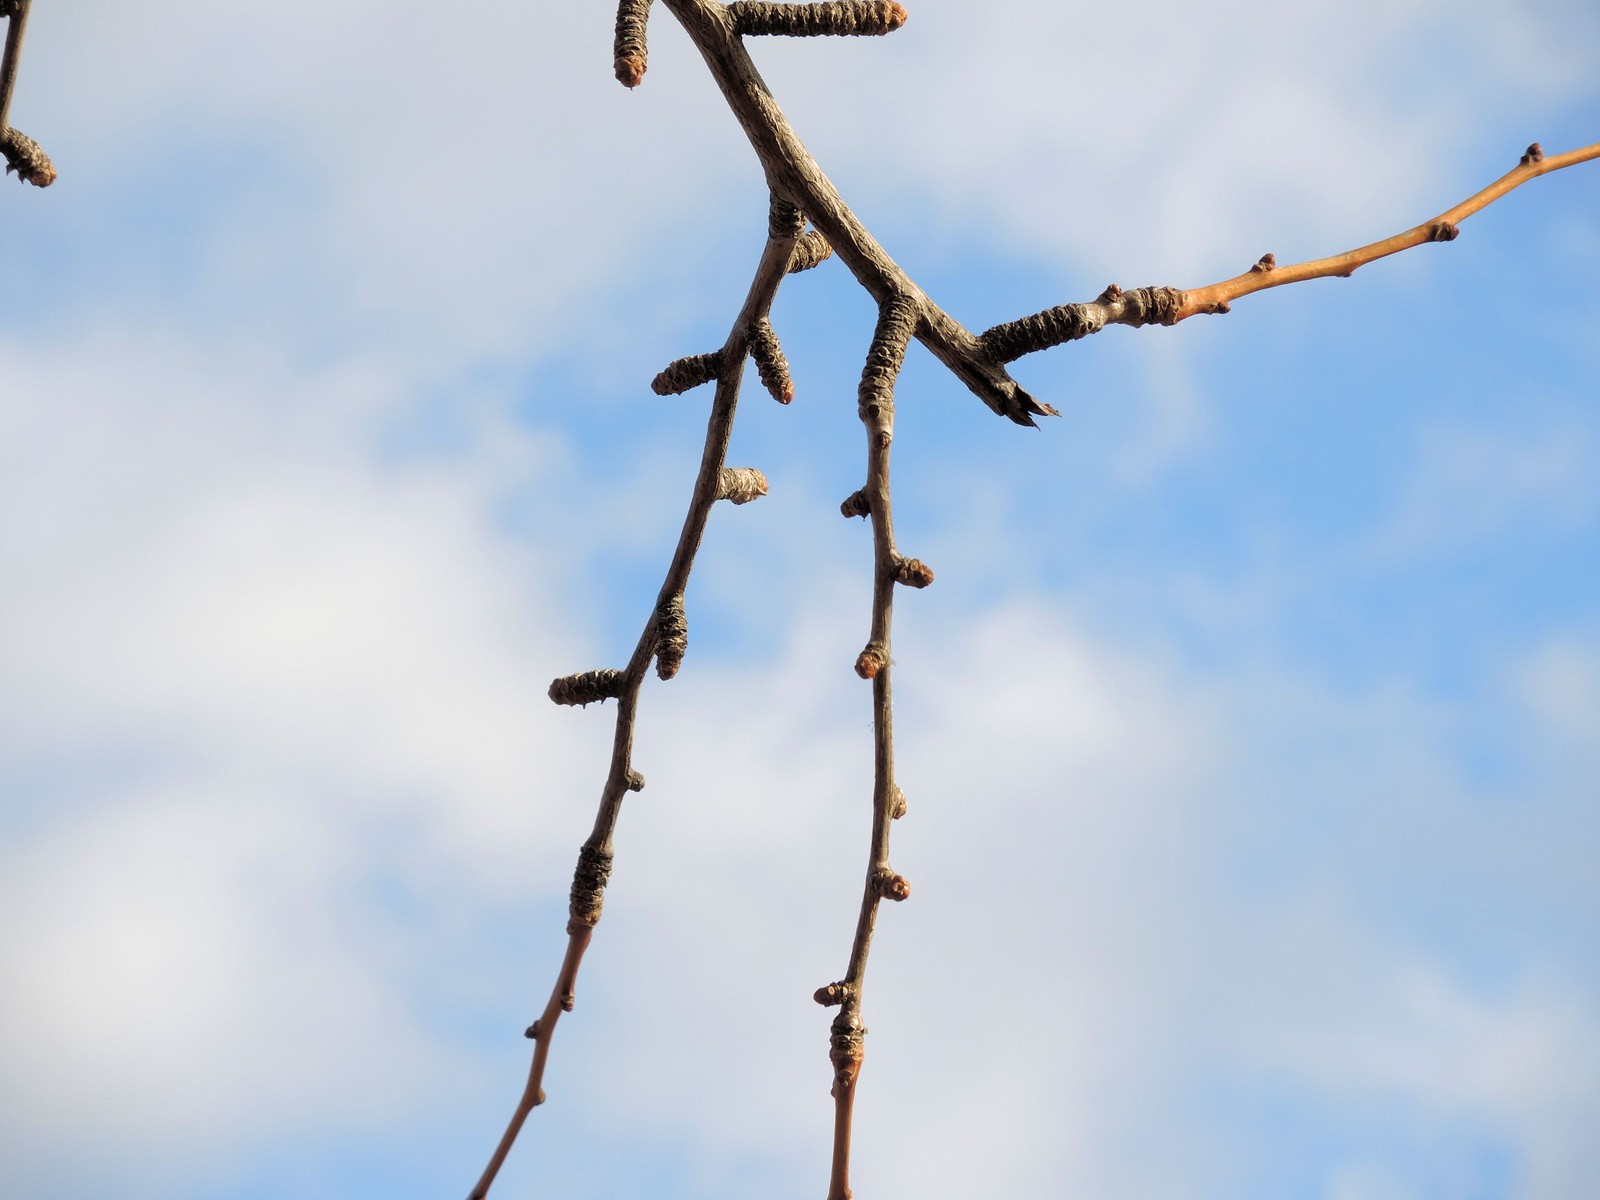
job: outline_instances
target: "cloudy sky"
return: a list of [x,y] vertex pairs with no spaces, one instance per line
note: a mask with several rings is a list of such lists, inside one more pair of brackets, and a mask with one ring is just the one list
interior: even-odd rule
[[[52,153],[60,182],[0,194],[0,1193],[35,1200],[250,1200],[464,1196],[498,1135],[527,1070],[523,1028],[545,1000],[561,950],[569,871],[603,781],[612,709],[558,710],[543,695],[553,675],[624,661],[648,612],[690,492],[709,394],[654,398],[647,382],[671,358],[721,345],[759,252],[766,214],[758,167],[692,48],[658,4],[646,85],[631,94],[610,78],[611,5],[245,0],[223,6],[40,0],[11,118]],[[1013,1195],[1165,1200],[1573,1200],[1600,1168],[1600,301],[1600,162],[1538,180],[1464,224],[1461,239],[1164,330],[1120,330],[1019,363],[1017,377],[1065,414],[1035,434],[996,419],[918,348],[899,386],[897,533],[939,581],[900,600],[896,644],[900,777],[911,799],[893,854],[915,895],[884,914],[871,970],[855,1178],[862,1200]],[[757,44],[756,57],[801,135],[874,233],[934,298],[973,329],[1121,285],[1211,283],[1273,251],[1282,263],[1341,250],[1422,221],[1503,173],[1535,138],[1553,152],[1600,141],[1600,15],[1587,0],[1061,5],[1025,0],[920,0],[891,39]],[[715,513],[690,593],[691,656],[677,681],[645,687],[636,759],[650,786],[624,810],[609,902],[535,1113],[495,1195],[798,1200],[823,1194],[831,1116],[826,1015],[809,994],[843,970],[865,858],[870,787],[869,692],[849,669],[867,633],[869,533],[836,513],[864,470],[853,396],[873,309],[837,261],[787,283],[774,312],[800,391],[788,410],[749,387],[731,459],[767,472],[768,499]]]

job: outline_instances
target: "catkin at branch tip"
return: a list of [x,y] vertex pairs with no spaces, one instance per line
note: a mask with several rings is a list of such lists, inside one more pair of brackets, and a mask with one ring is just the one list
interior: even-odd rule
[[756,363],[761,381],[773,398],[783,405],[793,401],[795,390],[789,371],[789,367],[776,334],[768,319],[764,317],[757,320],[750,329],[749,346],[750,354]]
[[869,680],[875,678],[888,664],[888,656],[886,647],[881,641],[871,641],[859,654],[855,666],[855,671],[861,678]]
[[603,904],[603,895],[613,864],[613,852],[585,842],[580,851],[570,891],[568,933],[574,933],[582,926],[594,927],[599,921]]
[[621,693],[624,673],[618,669],[604,668],[558,678],[553,681],[548,690],[549,699],[558,704],[572,706],[581,706],[618,697]]
[[895,381],[903,364],[908,343],[915,330],[917,310],[910,297],[897,292],[882,304],[858,390],[858,411],[863,421],[881,421],[892,413]]
[[5,174],[17,173],[20,182],[25,182],[41,188],[50,186],[57,178],[55,168],[39,144],[19,130],[11,127],[0,130],[0,153],[6,160]]
[[780,35],[785,36],[882,36],[904,25],[908,14],[902,5],[892,0],[838,0],[816,3],[768,3],[755,0],[736,0],[727,6],[735,32],[742,36]]
[[673,361],[653,379],[651,386],[654,393],[663,396],[683,393],[714,379],[720,374],[722,366],[722,351],[713,351],[707,353],[688,356]]
[[768,480],[758,468],[724,468],[720,471],[717,500],[725,499],[736,505],[746,504],[766,495],[768,491]]
[[614,48],[614,69],[617,80],[631,89],[640,85],[647,68],[646,29],[651,0],[621,0],[617,15]]
[[664,681],[672,679],[680,669],[686,653],[688,641],[687,623],[683,595],[680,593],[670,597],[659,608],[656,615],[656,649],[658,677]]
[[1176,323],[1183,296],[1178,289],[1167,287],[1148,287],[1126,292],[1112,284],[1095,302],[1063,305],[988,329],[979,338],[985,350],[996,362],[1008,363],[1029,354],[1097,333],[1106,325],[1114,323],[1136,327],[1151,324],[1170,325]]
[[799,239],[793,251],[786,272],[792,274],[812,269],[832,256],[833,251],[831,245],[823,234],[814,229],[806,231]]

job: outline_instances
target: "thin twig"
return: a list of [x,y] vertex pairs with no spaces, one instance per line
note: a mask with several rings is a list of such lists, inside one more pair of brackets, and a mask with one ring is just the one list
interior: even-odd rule
[[867,483],[862,490],[873,524],[874,584],[870,639],[857,661],[856,672],[873,683],[874,770],[871,838],[864,892],[846,974],[842,980],[819,991],[817,998],[823,1004],[839,1003],[840,1011],[831,1024],[830,1053],[834,1074],[835,1125],[828,1200],[848,1200],[851,1194],[848,1182],[854,1097],[864,1054],[865,1027],[860,1016],[865,976],[878,909],[883,898],[902,900],[909,896],[909,885],[889,865],[890,827],[899,806],[894,774],[891,678],[891,631],[893,602],[900,558],[894,544],[889,466],[893,436],[895,383],[919,318],[919,305],[909,296],[893,296],[883,304],[859,388],[858,413],[867,431]]
[[642,786],[642,779],[631,765],[631,751],[640,687],[659,642],[659,614],[684,593],[711,509],[719,498],[734,498],[728,491],[724,469],[752,327],[766,317],[793,254],[799,230],[786,229],[769,235],[745,302],[720,354],[720,368],[699,471],[675,552],[652,611],[615,693],[618,704],[611,763],[592,831],[580,850],[568,927],[569,944],[554,986],[542,1014],[526,1031],[536,1044],[526,1086],[505,1131],[468,1200],[485,1198],[530,1111],[545,1100],[542,1081],[553,1033],[561,1014],[573,1008],[577,972],[600,916],[605,880],[613,856],[613,838],[624,796]]
[[1269,254],[1245,273],[1219,283],[1185,291],[1175,320],[1180,321],[1198,314],[1227,312],[1232,300],[1262,290],[1315,278],[1348,277],[1365,264],[1425,243],[1454,240],[1461,222],[1527,181],[1566,167],[1600,157],[1600,143],[1554,156],[1546,156],[1537,142],[1528,148],[1518,165],[1493,183],[1440,215],[1404,232],[1339,255],[1286,266],[1277,266]]
[[979,339],[997,361],[1005,362],[1097,333],[1108,325],[1171,325],[1195,315],[1227,313],[1234,299],[1259,291],[1316,278],[1347,277],[1368,263],[1426,243],[1454,240],[1461,222],[1524,183],[1547,173],[1600,157],[1600,143],[1554,156],[1546,156],[1537,142],[1527,149],[1518,166],[1484,189],[1436,217],[1399,234],[1341,254],[1287,266],[1278,266],[1273,255],[1265,255],[1243,274],[1209,286],[1186,290],[1167,287],[1143,288],[1127,292],[1113,284],[1094,302],[1063,305],[990,328]]

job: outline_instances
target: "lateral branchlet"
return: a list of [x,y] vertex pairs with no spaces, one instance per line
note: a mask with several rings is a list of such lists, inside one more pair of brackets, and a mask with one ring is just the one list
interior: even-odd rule
[[786,269],[788,273],[793,274],[812,269],[832,256],[833,251],[831,245],[823,234],[813,229],[805,232],[797,242]]
[[870,680],[876,677],[888,664],[888,655],[884,644],[879,641],[871,641],[859,654],[855,666],[856,673],[863,679]]
[[1540,142],[1533,142],[1527,149],[1520,160],[1520,164],[1525,166],[1540,163],[1545,156]]
[[843,1005],[854,991],[850,984],[844,981],[836,981],[816,990],[813,996],[815,1002],[824,1007],[834,1007]]
[[713,351],[707,353],[688,356],[673,361],[654,378],[650,387],[655,394],[663,396],[683,393],[717,378],[722,370],[722,351]]
[[614,44],[614,69],[617,80],[631,89],[640,85],[647,68],[646,29],[651,0],[621,0],[618,10]]
[[549,698],[557,704],[571,706],[582,706],[618,697],[621,693],[624,674],[620,669],[603,668],[554,679],[548,690]]
[[897,583],[914,588],[920,589],[928,587],[934,580],[934,572],[920,560],[913,558],[896,557],[894,569],[894,577]]
[[865,489],[859,489],[847,496],[840,506],[841,515],[848,518],[860,517],[865,518],[871,515],[871,504]]
[[903,6],[890,0],[838,0],[816,3],[769,3],[758,0],[736,0],[727,7],[735,32],[742,36],[881,36],[899,28],[906,22],[908,14]]
[[679,671],[687,650],[688,634],[683,594],[679,593],[668,598],[658,609],[656,617],[656,660],[658,677],[664,681],[672,679]]
[[749,351],[757,366],[762,384],[779,404],[788,404],[794,399],[795,389],[789,371],[789,367],[776,334],[768,319],[762,316],[750,329]]
[[8,127],[0,130],[0,154],[6,161],[5,174],[17,174],[19,181],[42,188],[50,186],[57,178],[56,170],[40,145],[18,129]]
[[765,496],[768,491],[768,480],[758,468],[723,468],[720,473],[716,499],[721,500],[725,499],[736,505],[742,505]]
[[893,790],[891,799],[890,816],[891,820],[897,820],[905,816],[908,810],[908,802],[905,792],[897,784]]
[[[603,905],[603,894],[612,868],[613,854],[609,849],[586,842],[580,850],[570,891],[568,933],[572,933],[583,927],[593,927],[599,922]],[[570,1012],[572,998],[570,992],[561,996],[561,1007]]]

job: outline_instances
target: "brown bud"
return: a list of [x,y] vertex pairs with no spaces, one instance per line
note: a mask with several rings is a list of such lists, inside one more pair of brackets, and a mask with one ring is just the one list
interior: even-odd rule
[[1123,296],[1124,290],[1121,286],[1115,283],[1109,283],[1099,297],[1097,302],[1104,303],[1109,303],[1119,299]]
[[843,1005],[851,992],[851,988],[849,984],[843,981],[836,981],[816,990],[813,997],[816,1003],[825,1007],[831,1007]]
[[1227,314],[1232,311],[1229,301],[1223,300],[1215,303],[1210,310],[1212,314],[1217,315]]
[[534,1021],[525,1031],[524,1036],[531,1040],[537,1040],[540,1035],[540,1025],[538,1021]]
[[645,780],[642,774],[636,770],[628,769],[626,777],[626,786],[628,791],[635,793],[642,792],[645,786]]
[[865,489],[860,489],[848,496],[840,505],[840,511],[845,518],[860,517],[868,517],[871,511],[870,504]]
[[908,812],[908,803],[906,795],[899,786],[895,786],[892,793],[890,813],[891,819],[900,819]]
[[919,589],[926,588],[934,581],[934,574],[928,566],[920,560],[913,558],[897,558],[895,565],[895,581],[903,585]]
[[1276,269],[1275,255],[1271,253],[1266,253],[1251,268],[1251,273],[1265,273]]
[[1535,141],[1527,149],[1521,159],[1521,165],[1532,165],[1540,162],[1545,158],[1541,143]]
[[898,874],[886,867],[882,867],[874,874],[873,887],[876,894],[881,898],[899,902],[909,898],[911,889],[909,883],[904,876]]
[[1429,232],[1429,240],[1436,242],[1446,242],[1454,240],[1459,234],[1459,228],[1454,223],[1439,221],[1432,226]]
[[886,649],[881,642],[874,641],[869,643],[859,655],[855,665],[855,672],[863,679],[873,679],[889,664]]
[[726,499],[736,505],[743,505],[768,494],[768,481],[760,470],[753,468],[723,468],[719,477],[719,484],[716,499]]

